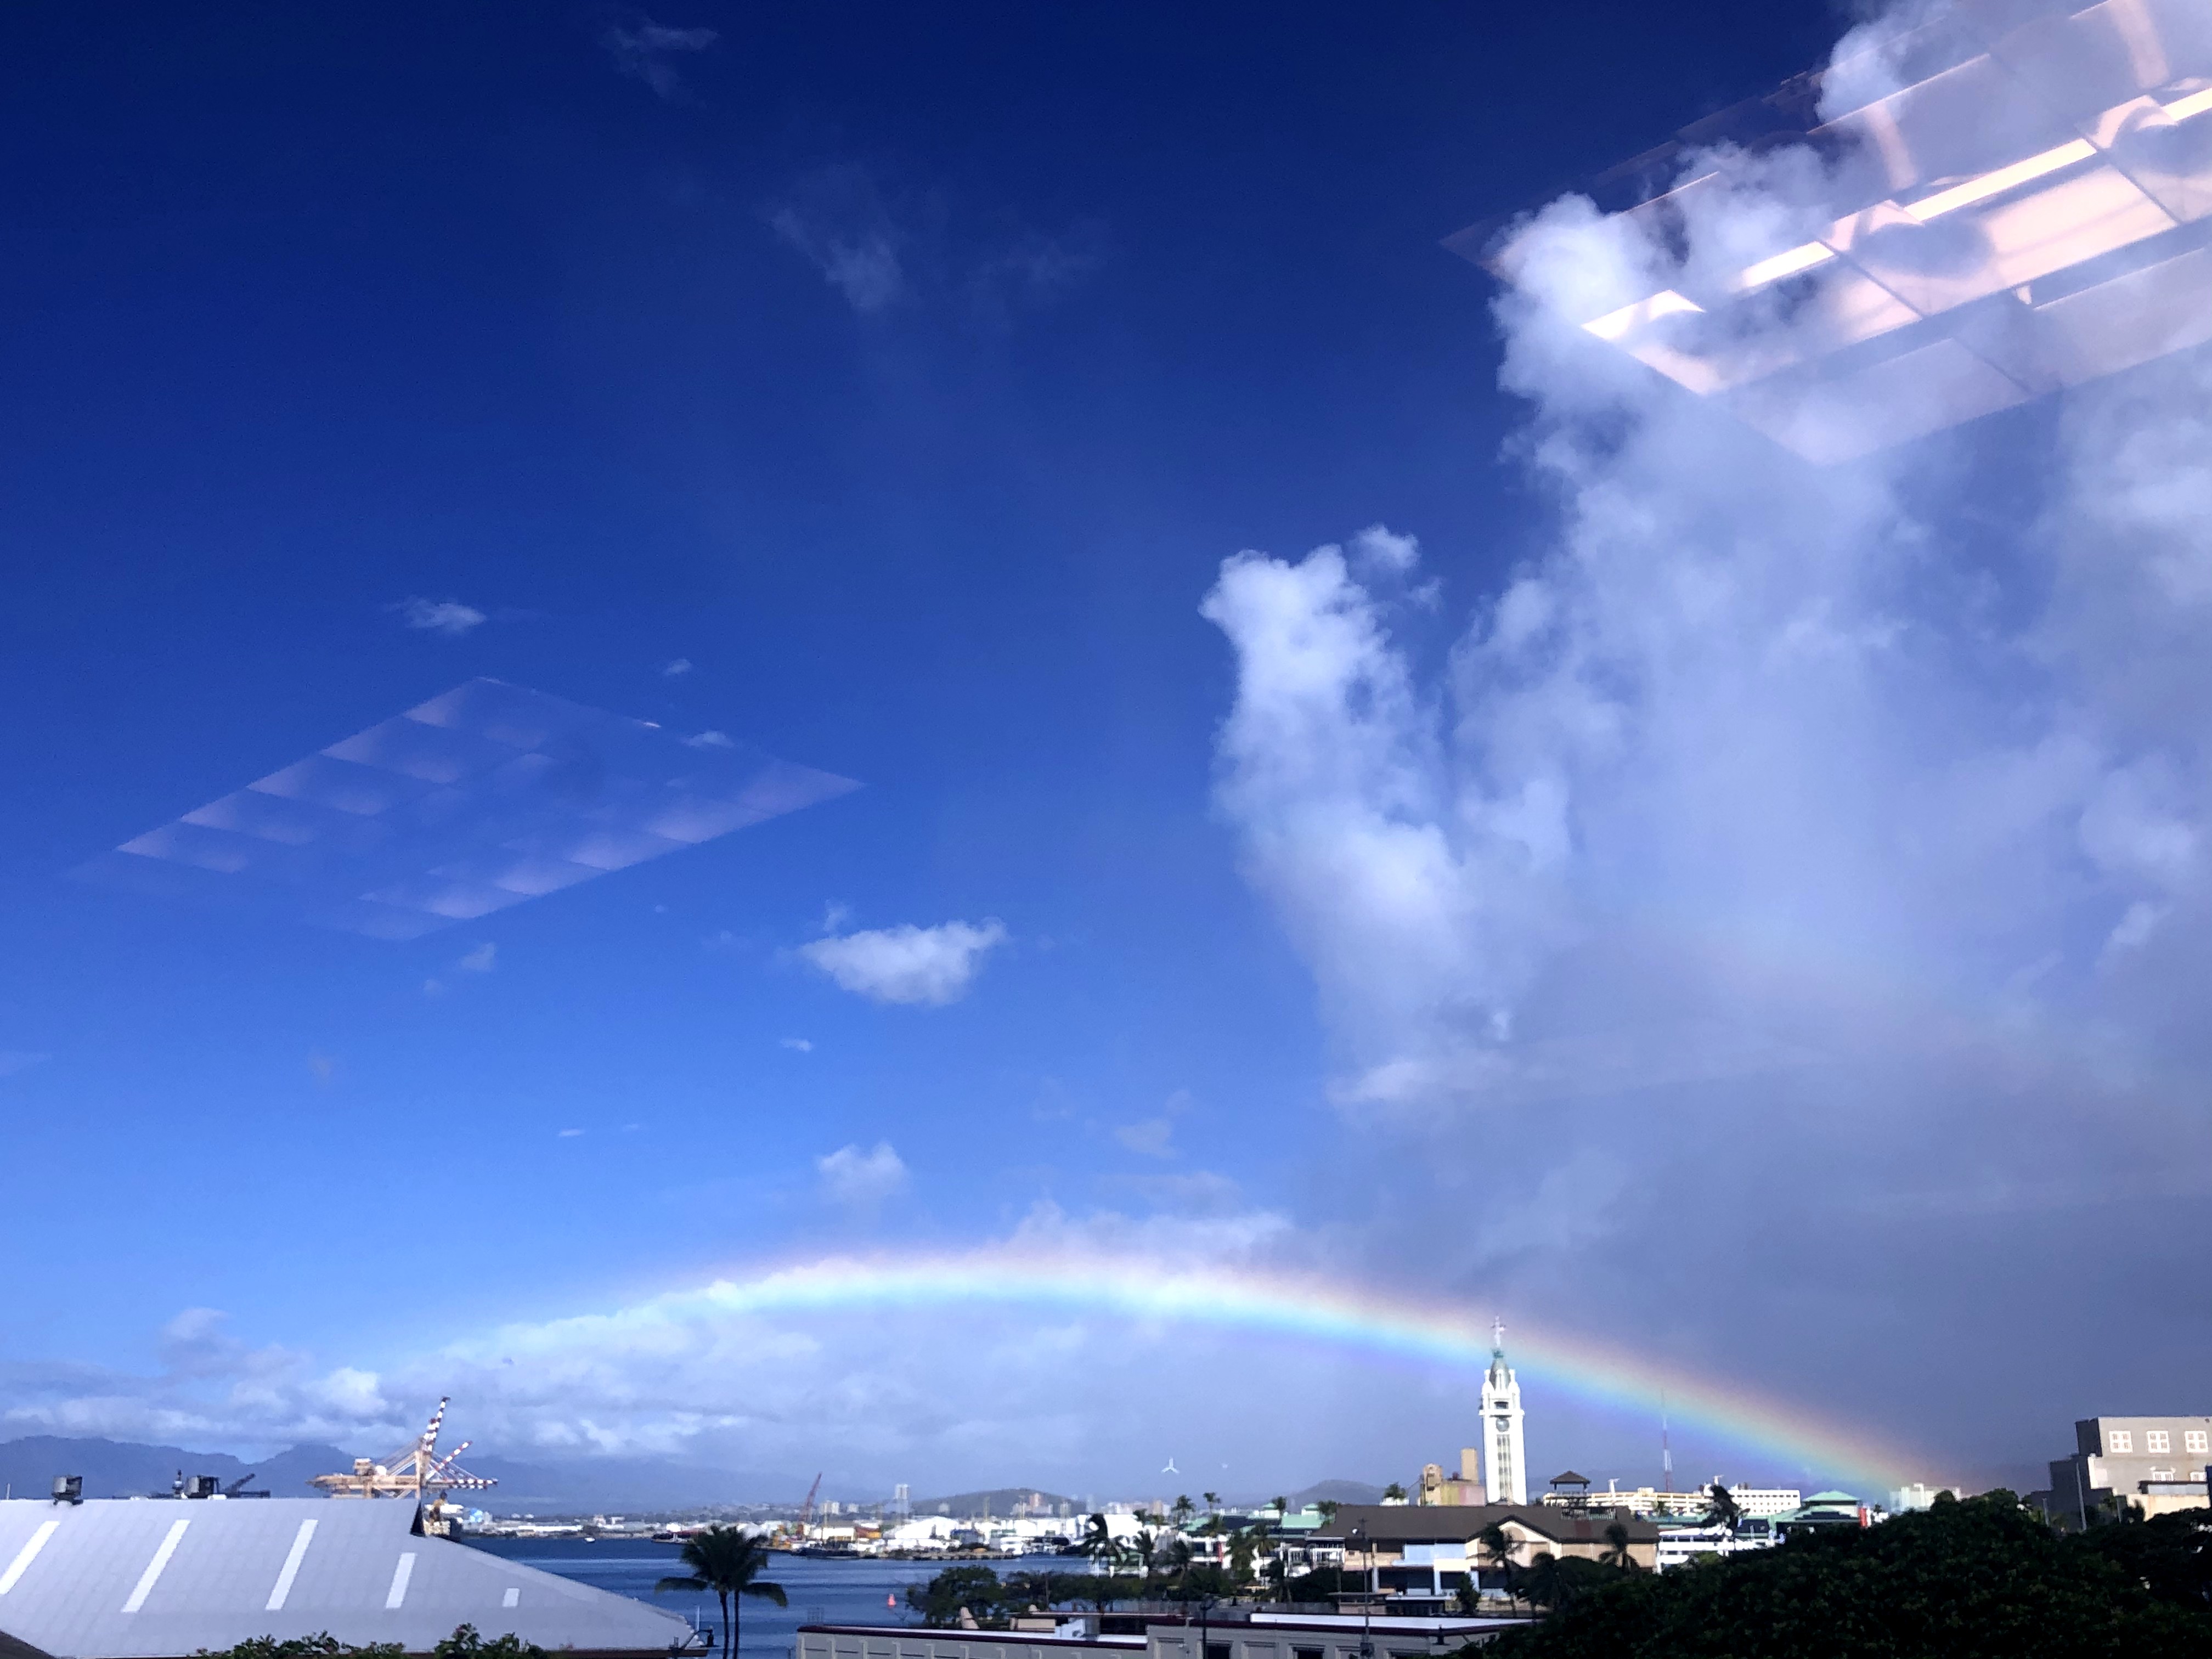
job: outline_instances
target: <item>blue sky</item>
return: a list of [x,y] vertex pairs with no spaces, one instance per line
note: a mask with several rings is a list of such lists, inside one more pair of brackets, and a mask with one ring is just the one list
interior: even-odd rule
[[[2055,428],[2047,410],[1842,485],[1748,447],[1658,444],[1605,477],[1529,456],[1580,418],[1540,330],[1492,315],[1491,282],[1437,245],[1824,58],[1842,24],[1819,4],[1498,9],[821,8],[20,8],[8,19],[1,522],[9,550],[0,1024],[15,1283],[0,1352],[0,1423],[242,1446],[396,1423],[444,1387],[431,1354],[495,1327],[606,1309],[750,1264],[844,1249],[988,1247],[1041,1230],[1104,1249],[1268,1255],[1557,1322],[1863,1419],[1868,1355],[1972,1347],[1954,1374],[1915,1368],[1876,1413],[1949,1459],[1930,1475],[2033,1464],[2090,1410],[2191,1410],[2202,1321],[2143,1337],[2198,1237],[2156,1227],[2121,1196],[2202,1152],[2202,1112],[2160,1081],[2190,1062],[2187,1007],[2096,978],[2115,915],[2191,939],[2197,763],[2153,692],[2104,691],[2124,634],[2054,645],[2069,567],[2056,555],[1969,603],[1964,569],[2032,520],[2014,487]],[[1806,569],[1905,544],[1949,550],[1803,594],[1796,616],[1901,617],[1917,653],[1874,705],[1823,681],[1735,728],[1741,684],[1685,691],[1630,769],[1575,778],[1594,866],[1572,915],[1543,909],[1544,877],[1453,854],[1477,902],[1394,933],[1299,840],[1316,796],[1285,775],[1267,689],[1269,605],[1349,618],[1348,716],[1299,755],[1344,744],[1343,788],[1416,825],[1443,710],[1458,708],[1492,760],[1562,730],[1461,696],[1516,580],[1591,541],[1595,494],[1650,489],[1689,541],[1717,520],[1813,534]],[[477,675],[690,732],[720,731],[863,783],[859,793],[400,945],[86,889],[64,873],[96,853]],[[870,1333],[780,1329],[820,1383],[755,1410],[580,1368],[491,1424],[503,1450],[686,1449],[737,1468],[832,1462],[852,1481],[1135,1480],[1188,1404],[994,1325],[982,1375],[916,1335],[913,1370],[838,1411]],[[1765,1060],[1595,1062],[1565,1097],[1468,1084],[1437,1009],[1491,1035],[1601,1005],[1629,1031],[1703,1032],[1795,971],[1819,984],[1729,1049]],[[1939,858],[1899,896],[1875,822],[1990,766],[2042,755],[2065,845],[1962,898]],[[1255,1482],[1395,1473],[1457,1446],[1455,1382],[1406,1376],[1400,1427],[1200,1411]],[[972,950],[919,1002],[821,941],[959,923]],[[1648,1425],[1555,1416],[1537,1453],[1648,1480]],[[1317,1402],[1364,1398],[1364,1360],[1216,1352]],[[1061,1400],[998,1434],[962,1398],[1023,1389]],[[2055,1006],[2026,1007],[2022,971],[2055,951],[2081,969]],[[1680,967],[1679,937],[1707,926],[1750,946]],[[1322,543],[1350,548],[1334,599],[1297,560]],[[1711,464],[1714,494],[1668,505],[1663,481]],[[2153,712],[2081,735],[2098,701]],[[1808,822],[1832,839],[1792,885]],[[2067,449],[2092,483],[2116,450]]]

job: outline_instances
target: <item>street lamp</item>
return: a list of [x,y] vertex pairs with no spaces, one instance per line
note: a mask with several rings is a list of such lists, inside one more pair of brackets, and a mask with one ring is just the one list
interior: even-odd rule
[[1367,1591],[1362,1599],[1363,1623],[1358,1659],[1373,1659],[1374,1648],[1371,1638],[1371,1612],[1375,1592],[1374,1569],[1371,1545],[1364,1523],[1355,1524],[1350,1539],[1358,1543],[1369,1580]]

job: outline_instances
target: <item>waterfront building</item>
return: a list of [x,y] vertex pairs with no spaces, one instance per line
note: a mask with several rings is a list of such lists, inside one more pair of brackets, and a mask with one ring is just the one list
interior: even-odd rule
[[1773,1525],[1784,1539],[1796,1531],[1822,1531],[1850,1528],[1866,1528],[1882,1517],[1881,1512],[1862,1503],[1856,1496],[1839,1490],[1813,1493],[1795,1512],[1775,1518]]
[[2040,1495],[2048,1511],[2078,1527],[2111,1515],[2121,1501],[2146,1517],[2160,1513],[2207,1506],[2207,1454],[2212,1454],[2212,1416],[2164,1416],[2157,1417],[2100,1417],[2076,1421],[2075,1454],[2049,1464],[2052,1488]]
[[27,1659],[177,1659],[267,1636],[283,1642],[326,1633],[350,1647],[392,1643],[411,1655],[428,1652],[465,1622],[488,1640],[508,1634],[569,1659],[666,1659],[704,1644],[682,1616],[422,1532],[422,1510],[413,1503],[274,1498],[244,1503],[216,1497],[204,1500],[0,1500],[0,1652]]
[[[1648,1517],[1699,1517],[1710,1512],[1712,1502],[1710,1485],[1680,1492],[1664,1491],[1648,1486],[1626,1490],[1609,1481],[1607,1490],[1581,1492],[1563,1489],[1556,1480],[1553,1489],[1538,1500],[1547,1506],[1605,1511],[1625,1509],[1635,1516]],[[1800,1489],[1729,1486],[1728,1490],[1743,1516],[1771,1518],[1790,1514],[1799,1509],[1802,1501]]]
[[1468,1644],[1485,1644],[1506,1630],[1524,1627],[1527,1620],[1495,1618],[1276,1614],[1251,1609],[1223,1607],[1201,1620],[1193,1614],[1113,1615],[1077,1614],[1042,1615],[1006,1632],[864,1626],[807,1625],[799,1629],[793,1659],[1358,1659],[1364,1636],[1382,1644],[1393,1659],[1444,1659]]
[[1662,1571],[1690,1564],[1700,1559],[1771,1548],[1780,1541],[1779,1522],[1762,1516],[1744,1519],[1734,1530],[1698,1523],[1660,1527],[1654,1569]]
[[[1364,1575],[1377,1602],[1440,1611],[1454,1601],[1462,1583],[1494,1588],[1502,1584],[1504,1566],[1529,1567],[1539,1553],[1601,1560],[1613,1549],[1607,1533],[1616,1524],[1623,1528],[1631,1564],[1648,1569],[1655,1565],[1660,1530],[1648,1520],[1599,1513],[1573,1513],[1540,1505],[1483,1505],[1468,1506],[1343,1505],[1313,1544],[1339,1548],[1343,1571]],[[1477,1542],[1492,1524],[1498,1525],[1509,1545],[1507,1555],[1493,1559]]]

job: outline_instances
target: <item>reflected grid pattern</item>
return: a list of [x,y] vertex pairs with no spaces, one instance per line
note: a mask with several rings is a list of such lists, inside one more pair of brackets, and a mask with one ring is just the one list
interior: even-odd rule
[[214,900],[389,940],[416,939],[856,789],[854,781],[789,763],[719,738],[682,739],[657,726],[488,678],[478,678],[132,839],[75,872],[100,884]]
[[[1876,78],[1849,61],[1705,122],[1597,180],[1592,194],[1642,198],[1621,215],[1660,249],[1684,249],[1688,228],[1780,144],[1808,144],[1827,166],[1829,194],[1815,224],[1779,232],[1771,250],[1708,270],[1687,261],[1673,287],[1628,295],[1575,322],[1814,461],[1838,462],[2212,340],[2212,6],[2201,0],[2112,0],[2079,10],[2033,0],[1969,0],[1943,19],[1890,44],[1905,86],[1838,114],[1834,88]],[[1478,227],[1449,240],[1454,249],[1514,281],[1532,245],[1525,228],[1498,240]],[[1815,112],[1826,89],[1830,118]]]

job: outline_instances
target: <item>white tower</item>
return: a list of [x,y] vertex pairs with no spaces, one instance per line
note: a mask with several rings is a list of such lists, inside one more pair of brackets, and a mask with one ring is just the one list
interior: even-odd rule
[[1486,1498],[1490,1504],[1526,1504],[1528,1501],[1523,1439],[1523,1413],[1516,1373],[1505,1363],[1503,1342],[1504,1326],[1500,1320],[1493,1323],[1493,1355],[1484,1380],[1480,1403],[1484,1426]]

